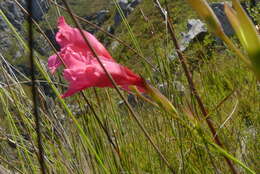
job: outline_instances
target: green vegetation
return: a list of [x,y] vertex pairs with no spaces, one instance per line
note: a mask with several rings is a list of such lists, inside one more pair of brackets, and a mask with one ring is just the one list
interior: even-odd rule
[[[127,19],[134,36],[129,34],[129,29],[123,24],[116,29],[116,36],[136,49],[132,36],[137,41],[144,56],[158,70],[155,70],[137,55],[123,45],[119,45],[115,48],[108,46],[111,53],[116,60],[150,80],[155,87],[161,83],[169,84],[164,93],[177,109],[179,115],[172,115],[164,110],[139,100],[133,108],[138,118],[149,134],[152,140],[165,157],[176,173],[200,174],[231,173],[223,157],[223,154],[233,161],[234,165],[241,174],[260,171],[259,165],[260,143],[259,139],[260,117],[260,106],[259,83],[253,73],[241,60],[222,43],[216,43],[216,38],[208,33],[203,41],[194,41],[184,53],[197,90],[206,108],[220,138],[224,146],[224,150],[215,145],[212,137],[194,96],[191,94],[185,74],[178,58],[172,60],[168,59],[174,52],[174,48],[169,31],[158,10],[150,0],[144,0]],[[161,173],[165,174],[172,173],[165,163],[155,150],[124,104],[118,104],[121,99],[114,89],[87,89],[81,94],[77,94],[64,100],[57,97],[50,97],[43,93],[40,86],[39,107],[42,121],[41,126],[46,167],[49,173],[57,174],[64,173],[96,173],[127,174],[134,173],[143,174],[150,173],[157,174]],[[29,79],[13,74],[3,62],[0,68],[5,83],[0,88],[0,159],[0,164],[6,168],[19,173],[40,173],[37,155],[37,143],[30,91],[22,84]],[[181,38],[181,32],[186,31],[187,18],[198,18],[195,12],[183,0],[169,1],[168,6],[177,38]],[[44,66],[37,61],[37,67],[43,81],[49,85],[57,96],[66,90],[62,74],[53,76],[49,75]],[[95,12],[97,8],[93,9],[86,6],[99,7],[99,3],[109,4],[108,1],[81,1],[70,1],[74,11],[79,16]],[[40,26],[46,29],[54,29],[58,10],[53,5]],[[98,32],[97,36],[106,43],[114,42],[105,34]],[[115,11],[111,11],[111,17],[102,28],[106,28],[111,25]],[[185,90],[181,91],[173,85],[177,81],[183,85]],[[11,63],[12,51],[3,57]],[[65,16],[69,19],[69,15],[60,9],[60,14]],[[234,36],[233,40],[238,41]],[[67,20],[72,24],[72,20]],[[127,97],[128,93],[123,93]]]

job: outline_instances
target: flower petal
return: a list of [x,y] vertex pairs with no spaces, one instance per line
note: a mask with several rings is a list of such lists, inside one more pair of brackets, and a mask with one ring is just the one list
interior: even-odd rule
[[[113,86],[110,80],[96,59],[92,59],[89,64],[88,64],[84,70],[81,68],[69,69],[65,69],[64,72],[64,78],[70,82],[69,90],[65,93],[64,97],[69,96],[81,90],[91,87],[113,87]],[[99,57],[102,63],[107,70],[111,75],[115,81],[117,85],[121,86],[123,89],[129,91],[129,86],[134,85],[138,87],[138,88],[141,92],[145,92],[145,88],[144,86],[143,79],[137,75],[127,68],[115,62],[106,59],[102,57]]]
[[[83,52],[90,52],[90,49],[83,38],[79,30],[75,28],[70,27],[66,22],[63,16],[58,19],[58,25],[59,31],[56,36],[56,39],[59,44],[61,47],[65,47],[69,45],[73,45],[78,48],[82,49]],[[109,53],[106,49],[93,35],[86,31],[83,31],[84,34],[88,40],[92,48],[94,49],[98,56],[102,56],[108,59],[113,59]]]
[[51,73],[53,74],[56,70],[61,64],[62,62],[61,61],[56,54],[51,56],[50,56],[48,60],[48,68],[49,68]]
[[94,86],[95,81],[94,83],[95,78],[89,78],[94,72],[93,68],[89,67],[85,69],[65,69],[63,74],[65,79],[69,81],[69,87],[67,92],[62,95],[62,99],[63,98],[73,95],[73,94],[82,90],[88,88],[92,86]]
[[89,62],[88,57],[82,55],[82,53],[80,52],[75,51],[74,49],[68,46],[68,47],[63,48],[61,52],[62,53],[60,53],[66,68],[78,68],[82,69],[82,67],[83,67]]

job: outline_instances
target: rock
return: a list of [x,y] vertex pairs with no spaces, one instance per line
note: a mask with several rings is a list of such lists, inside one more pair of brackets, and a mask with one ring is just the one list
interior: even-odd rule
[[183,84],[179,81],[174,81],[173,84],[174,88],[179,92],[181,93],[185,93],[186,89]]
[[[16,28],[20,31],[22,30],[22,24],[26,18],[22,11],[16,4],[16,3],[11,0],[6,0],[0,3],[0,8],[4,13],[8,19],[14,26]],[[46,0],[33,0],[32,3],[32,12],[34,20],[38,21],[41,20],[44,15],[48,10],[49,8]],[[19,1],[24,8],[27,9],[27,0],[22,0],[20,1]]]
[[234,31],[229,21],[228,20],[228,19],[224,12],[224,3],[226,3],[231,4],[228,2],[220,2],[216,3],[210,3],[210,6],[216,15],[220,22],[223,28],[226,35],[230,36],[234,35]]
[[[128,16],[128,9],[127,11],[128,1],[126,0],[120,0],[118,3],[122,11],[125,16]],[[114,25],[117,26],[120,24],[121,24],[122,20],[120,13],[118,11],[117,9],[117,11],[114,18]]]
[[186,33],[182,33],[183,37],[183,38],[180,42],[180,47],[181,51],[185,51],[188,46],[189,46],[190,42],[191,42],[195,39],[199,39],[203,37],[207,32],[206,24],[201,21],[202,20],[196,19],[189,19],[187,24],[188,32]]
[[[122,11],[126,18],[128,16],[141,1],[142,0],[133,0],[130,2],[127,1],[129,0],[119,0],[119,2],[118,3]],[[117,11],[114,18],[114,25],[115,27],[119,25],[120,23],[121,25],[122,19],[120,13]]]
[[113,25],[112,26],[108,26],[107,28],[107,32],[111,33],[112,34],[116,33],[115,32],[115,29]]
[[[50,56],[51,53],[54,52],[48,41],[46,40],[44,36],[40,35],[34,41],[34,49],[40,54],[46,57]],[[45,35],[46,35],[56,50],[59,51],[60,49],[60,47],[55,38],[56,34],[58,31],[58,29],[46,29],[48,30],[44,30]]]
[[[157,89],[164,95],[167,96],[167,91],[170,90],[174,89],[175,93],[176,91],[178,96],[179,95],[183,96],[185,94],[186,90],[186,89],[183,84],[179,81],[175,81],[169,85],[165,82],[166,83],[161,83],[157,85]],[[127,97],[127,99],[129,103],[132,107],[143,106],[143,104],[146,102],[133,94],[129,94]],[[118,102],[118,104],[120,107],[125,104],[124,103],[124,102],[122,100]],[[147,98],[153,101],[147,94],[143,93],[142,95]]]
[[[43,17],[49,9],[49,6],[47,1],[45,0],[33,0],[32,3],[32,15],[34,20],[39,21],[43,19]],[[21,5],[22,3],[22,6],[26,9],[28,9],[28,0],[22,0]]]
[[5,32],[0,32],[0,52],[3,53],[6,51],[11,47],[12,43],[12,42],[9,36],[9,33]]
[[18,49],[15,53],[13,57],[14,57],[15,61],[16,60],[23,56],[23,52],[22,51]]
[[[110,16],[109,14],[109,10],[108,10],[102,9],[104,10],[101,10],[96,13],[89,15],[85,17],[84,18],[89,21],[90,21],[95,24],[99,26],[101,26],[108,20]],[[88,25],[86,26],[89,32],[93,34],[98,31],[96,28],[90,27]]]
[[117,41],[113,41],[111,44],[111,50],[114,50],[121,44]]
[[162,94],[166,95],[167,94],[167,90],[171,89],[169,90],[173,89],[181,95],[185,95],[184,94],[186,90],[186,89],[180,81],[175,81],[171,84],[169,84],[165,82],[166,83],[162,83],[158,85],[158,88]]
[[9,28],[8,27],[6,23],[3,19],[1,15],[0,18],[0,29],[1,31],[5,31]]
[[[258,14],[259,15],[259,8],[257,6],[259,2],[260,4],[260,0],[252,0],[248,2],[248,1],[241,2],[241,4],[243,8],[246,12],[248,16],[249,16],[253,23],[257,25],[258,23],[254,17],[257,17],[253,15],[254,16],[250,16],[253,14],[251,13],[255,13],[256,16]],[[258,13],[256,12],[258,11]]]
[[33,2],[32,4],[33,8],[32,6],[33,11],[32,9],[33,18],[37,21],[42,20],[43,18],[43,17],[49,9],[49,6],[46,0],[34,0],[31,2]]
[[[233,5],[230,2],[226,1],[227,2],[210,3],[210,6],[213,10],[220,22],[224,30],[225,34],[229,36],[233,36],[234,35],[234,31],[225,13],[224,12],[224,3],[228,3],[231,7]],[[250,4],[245,2],[241,2],[241,4],[243,8],[246,12],[247,14],[251,19],[251,20],[255,22],[253,18],[250,15],[248,11],[249,6],[252,7],[256,6],[260,1],[260,0],[251,0],[250,3]]]
[[58,29],[55,29],[51,30],[49,29],[44,31],[45,34],[51,42],[55,48],[56,50],[60,50],[60,46],[57,42],[55,37],[57,32],[58,32]]
[[[133,0],[129,2],[128,0],[119,0],[119,2],[118,3],[125,17],[129,16],[134,9],[142,0]],[[122,18],[120,14],[117,9],[117,11],[114,17],[114,24],[110,27],[109,27],[107,31],[112,34],[116,33],[115,32],[115,29],[121,24],[122,20]]]
[[5,29],[2,33],[0,30],[0,52],[5,58],[7,54],[9,57],[12,56],[12,61],[14,62],[23,56],[23,50],[20,46],[19,44],[14,44],[16,41],[16,39],[12,37],[13,36],[9,33],[8,29]]
[[[127,96],[127,100],[132,107],[142,106],[144,102],[144,101],[140,99],[136,96],[132,94],[130,94]],[[123,100],[121,100],[118,102],[118,106],[121,107],[124,105],[125,105]]]
[[143,104],[143,100],[141,103],[140,100],[137,98],[138,97],[132,94],[129,94],[127,99],[129,103],[132,107],[135,107],[139,104]]
[[132,8],[134,8],[138,5],[140,5],[138,4],[142,1],[140,0],[135,0],[131,2],[129,6]]
[[258,2],[259,4],[260,2],[260,0],[250,0],[250,5],[252,6],[256,6]]
[[[180,42],[180,49],[181,51],[185,51],[191,42],[198,39],[198,40],[202,40],[205,35],[207,32],[207,27],[205,23],[198,19],[189,19],[187,25],[188,31],[187,33],[183,32],[182,33],[183,37]],[[224,12],[224,3],[227,3],[231,5],[229,2],[221,2],[217,3],[210,3],[210,6],[213,10],[220,22],[224,30],[225,34],[229,36],[233,36],[234,35],[234,31]],[[173,60],[174,59],[177,57],[176,51],[169,56],[169,59]],[[246,4],[242,3],[243,8],[246,9]]]
[[175,51],[169,55],[168,58],[171,60],[175,60],[177,57],[178,56],[176,52]]
[[[137,96],[133,94],[128,94],[127,99],[128,103],[133,107],[144,106],[142,105],[146,102],[144,100]],[[123,100],[121,100],[118,102],[118,106],[121,107],[124,105],[125,105]],[[142,94],[144,97],[149,99],[150,98],[147,94],[143,93]]]
[[[188,32],[183,32],[181,33],[183,37],[179,43],[180,45],[180,49],[181,51],[185,51],[191,43],[195,40],[202,40],[206,34],[207,33],[207,29],[206,24],[199,19],[189,19],[187,24]],[[168,58],[171,60],[175,60],[173,59],[177,58],[177,54],[175,51],[168,56]]]
[[0,3],[0,8],[4,13],[8,19],[14,26],[16,28],[20,31],[22,30],[22,23],[24,20],[24,16],[21,10],[20,9],[13,1],[7,0],[8,1],[4,1]]
[[109,15],[109,10],[101,10],[98,12],[93,14],[86,17],[84,18],[86,19],[93,22],[98,25],[100,26],[101,25],[107,20],[109,16],[108,13]]
[[97,25],[101,25],[107,20],[109,16],[108,17],[109,11],[110,10],[103,10],[99,11],[98,13],[96,13],[94,17],[95,17],[96,23]]
[[1,165],[0,166],[0,174],[9,174],[14,173],[9,170],[5,168]]

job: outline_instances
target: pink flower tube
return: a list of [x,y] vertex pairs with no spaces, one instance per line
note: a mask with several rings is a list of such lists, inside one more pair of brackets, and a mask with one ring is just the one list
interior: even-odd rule
[[[67,92],[61,96],[64,98],[72,95],[75,93],[90,87],[113,87],[111,82],[95,57],[88,46],[85,42],[77,28],[73,28],[66,23],[64,17],[60,17],[58,20],[58,26],[59,30],[56,36],[56,40],[61,47],[59,54],[60,58],[55,54],[49,57],[48,62],[48,66],[51,72],[54,73],[58,67],[64,63],[65,64],[65,68],[63,72],[64,77],[69,83],[69,88]],[[117,63],[111,56],[104,46],[91,34],[86,31],[83,31],[91,46],[95,51],[97,55],[106,69],[111,75],[117,84],[125,90],[129,91],[129,86],[133,85],[137,87],[141,92],[145,92],[146,90],[143,79],[139,76],[127,68]],[[62,60],[61,62],[60,57]]]

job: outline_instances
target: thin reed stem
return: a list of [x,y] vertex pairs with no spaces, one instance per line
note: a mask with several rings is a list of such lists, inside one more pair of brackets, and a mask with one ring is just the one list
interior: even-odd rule
[[94,108],[90,102],[84,94],[82,91],[81,94],[83,98],[87,104],[90,108],[90,109],[94,115],[95,119],[96,119],[99,125],[105,133],[107,137],[109,142],[110,142],[117,154],[118,154],[119,158],[121,158],[121,157],[120,153],[121,154],[119,149],[115,144],[110,136],[108,131],[102,123],[101,119],[98,116]]
[[38,151],[39,151],[37,156],[39,161],[41,172],[42,174],[46,174],[46,166],[44,156],[44,151],[42,142],[41,127],[41,119],[39,114],[38,105],[38,92],[36,82],[35,69],[34,62],[33,39],[34,39],[33,32],[33,25],[32,16],[33,18],[32,9],[32,0],[28,0],[28,8],[29,14],[27,19],[29,24],[28,27],[28,33],[29,41],[28,39],[29,50],[30,68],[31,72],[32,88],[33,108],[33,113],[35,117],[36,128],[37,138]]

